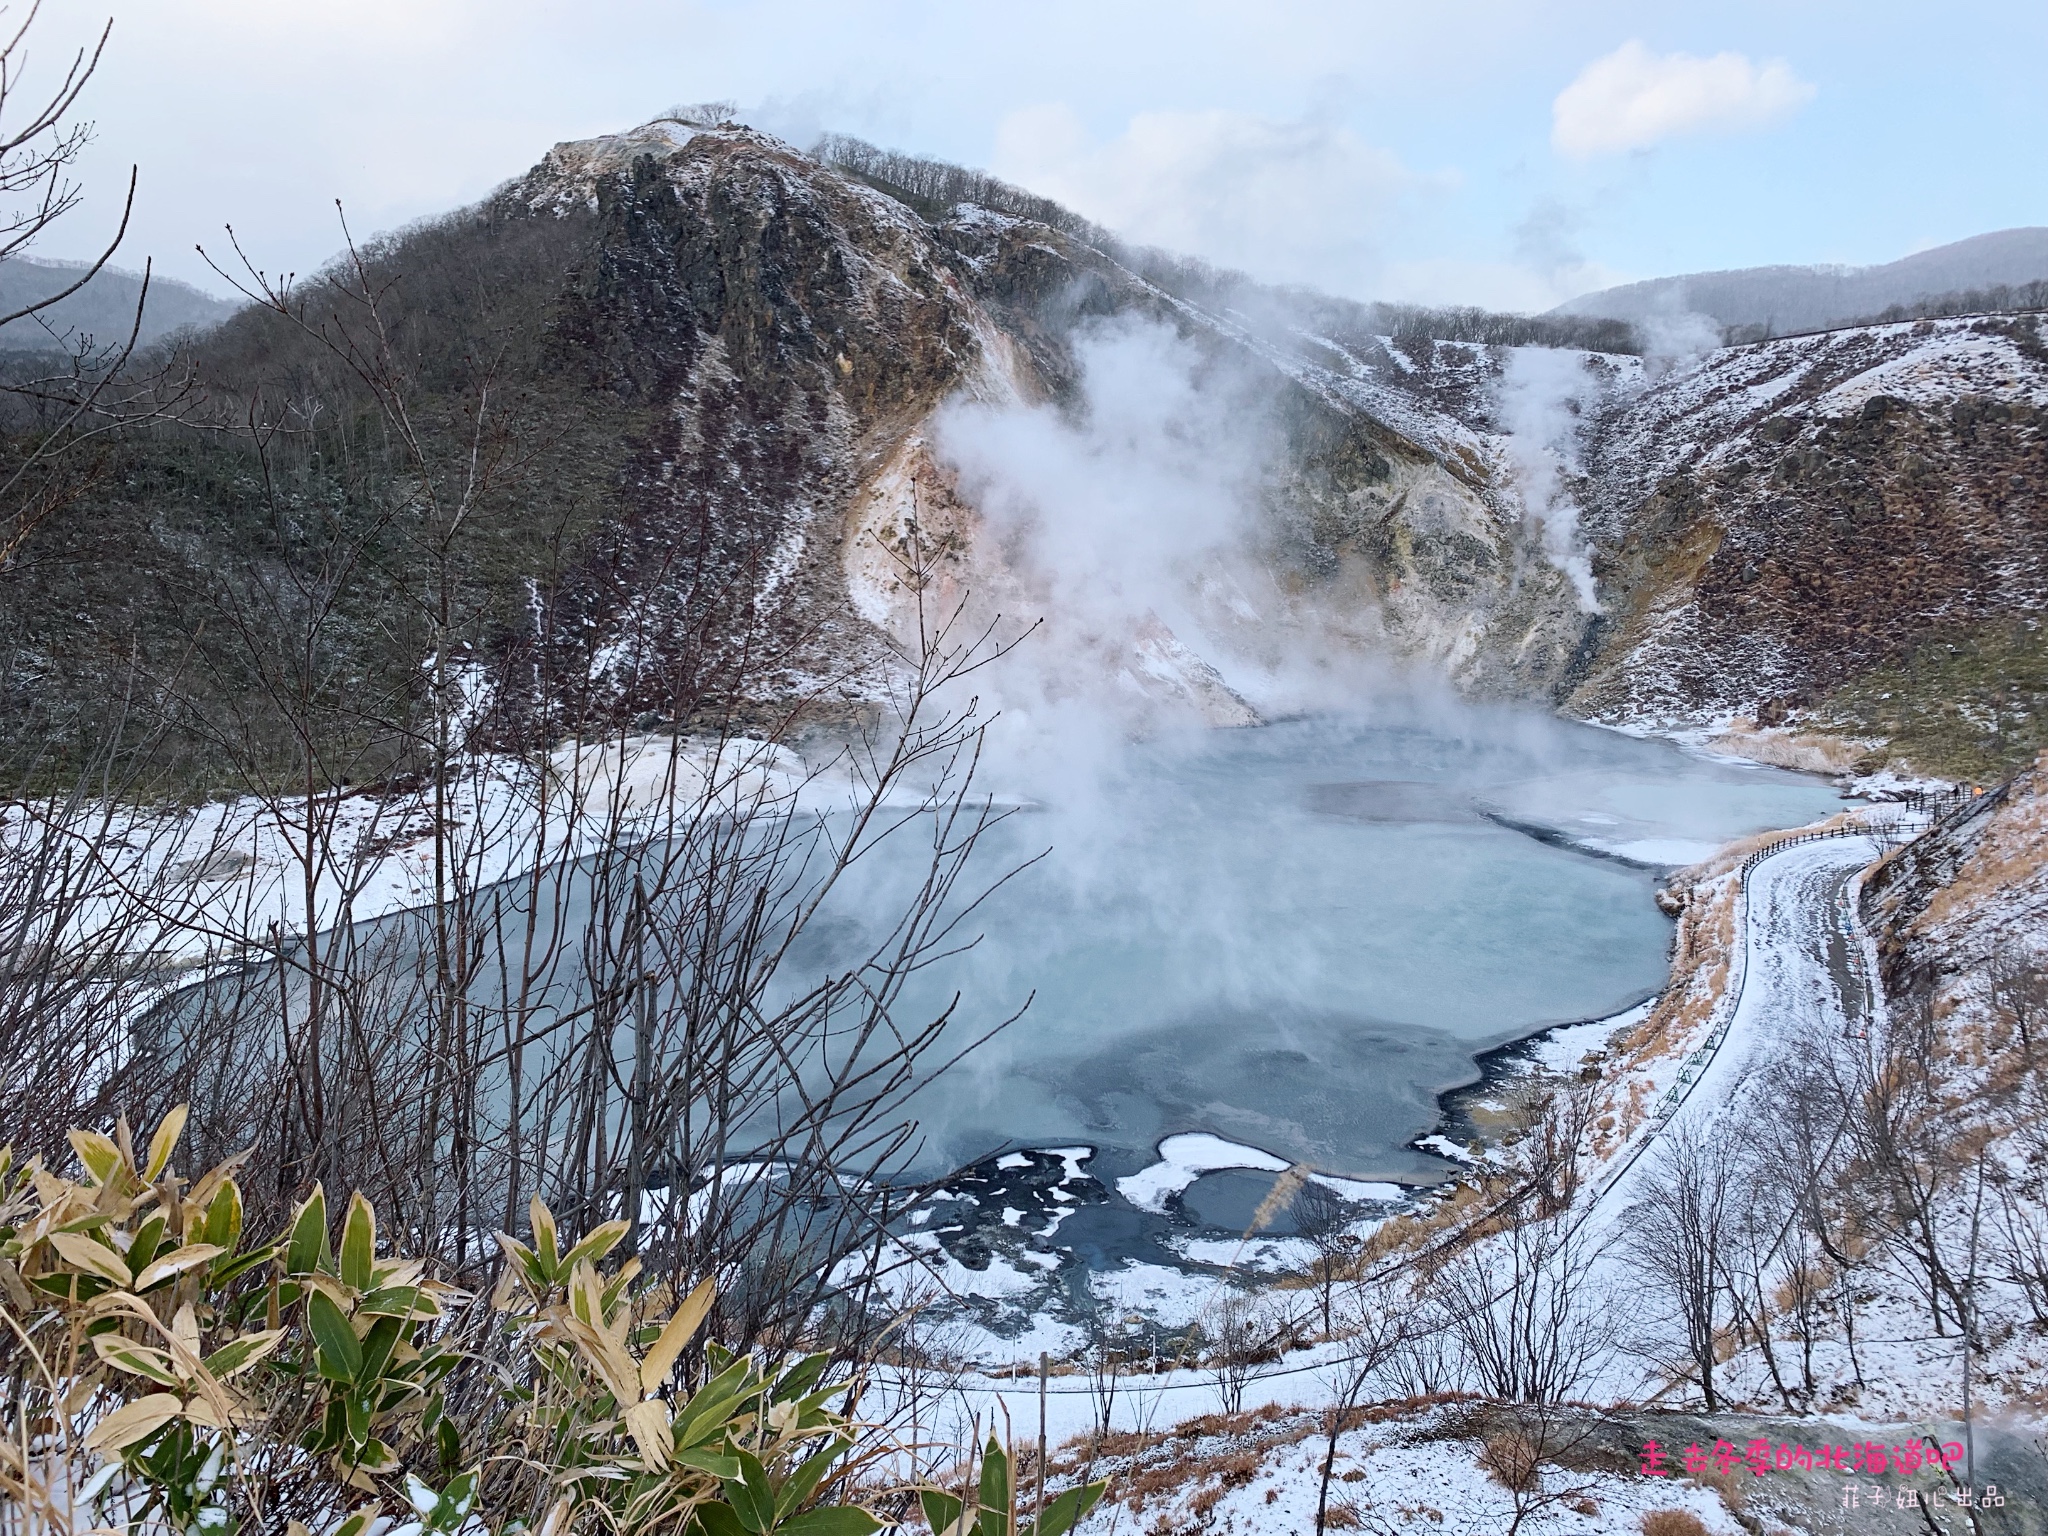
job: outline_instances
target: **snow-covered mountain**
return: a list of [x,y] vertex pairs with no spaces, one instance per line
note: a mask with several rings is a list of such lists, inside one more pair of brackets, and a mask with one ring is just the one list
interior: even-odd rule
[[[1903,741],[1925,766],[2003,763],[2041,738],[2048,711],[2032,702],[2048,533],[2048,354],[2034,316],[1967,316],[1720,349],[1686,360],[1468,340],[1475,317],[1442,328],[1133,249],[1023,193],[965,175],[897,185],[889,156],[830,162],[739,124],[701,119],[562,145],[482,205],[379,245],[370,255],[416,379],[428,464],[464,465],[486,362],[494,463],[456,563],[467,712],[505,745],[712,711],[759,721],[873,715],[930,605],[966,600],[978,621],[1044,619],[1051,693],[1108,686],[1148,709],[1236,724],[1259,716],[1263,682],[1305,664],[1339,680],[1403,660],[1478,696],[1526,698],[1615,724],[1666,729],[1799,728],[1832,763]],[[313,441],[370,408],[273,318],[249,310],[190,346],[210,398],[231,415],[267,399],[304,453],[282,479],[226,431],[142,439],[45,545],[65,556],[24,566],[6,618],[9,735],[29,743],[88,739],[100,699],[131,699],[140,666],[173,737],[208,709],[243,713],[273,654],[311,656],[365,775],[400,771],[414,725],[362,725],[366,698],[402,715],[437,632],[416,601],[426,502],[351,466],[367,437]],[[316,641],[285,636],[300,611],[261,594],[342,571]]]

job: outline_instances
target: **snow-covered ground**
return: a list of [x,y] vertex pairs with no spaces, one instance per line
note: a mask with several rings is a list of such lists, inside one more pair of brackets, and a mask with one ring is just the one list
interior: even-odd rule
[[[81,815],[56,802],[0,805],[0,856],[21,858],[41,843],[77,848],[68,879],[79,888],[65,908],[73,944],[118,925],[124,946],[178,966],[197,965],[243,946],[432,904],[437,892],[476,891],[531,869],[647,839],[683,836],[699,820],[731,816],[846,813],[867,795],[844,759],[809,767],[786,747],[751,738],[706,739],[632,735],[595,742],[571,742],[539,761],[483,756],[460,759],[437,804],[431,789],[240,798],[183,809],[120,808]],[[886,803],[899,808],[922,803],[917,789],[897,786]]]

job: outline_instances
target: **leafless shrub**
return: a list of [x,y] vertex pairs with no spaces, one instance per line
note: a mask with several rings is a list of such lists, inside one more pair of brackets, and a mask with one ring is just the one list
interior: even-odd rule
[[[1332,1508],[1330,1494],[1339,1439],[1371,1388],[1421,1328],[1416,1315],[1394,1292],[1381,1285],[1354,1285],[1345,1297],[1344,1354],[1334,1375],[1332,1399],[1323,1413],[1324,1453],[1319,1470],[1316,1533],[1357,1523],[1355,1514],[1342,1505]],[[1338,1517],[1348,1512],[1355,1515],[1349,1522]]]
[[1563,1409],[1553,1402],[1514,1409],[1484,1435],[1477,1459],[1480,1467],[1509,1494],[1513,1512],[1505,1536],[1517,1536],[1524,1526],[1550,1508],[1587,1502],[1599,1479],[1583,1470],[1582,1452],[1597,1434],[1597,1423],[1588,1416]]
[[1655,1193],[1631,1207],[1627,1222],[1631,1255],[1678,1325],[1683,1343],[1683,1360],[1672,1362],[1699,1385],[1707,1411],[1716,1412],[1721,1406],[1715,1379],[1721,1324],[1729,1296],[1728,1260],[1740,1197],[1738,1175],[1726,1141],[1681,1123],[1667,1134],[1650,1167],[1649,1181]]
[[1997,1016],[2016,1030],[2023,1051],[2030,1060],[2032,1056],[2031,1034],[2048,1014],[2048,967],[2039,956],[2026,949],[2008,943],[1994,954],[1987,970],[1987,984],[1991,1004]]
[[1540,1471],[1534,1443],[1516,1427],[1494,1431],[1485,1438],[1477,1459],[1480,1468],[1511,1492],[1519,1494],[1527,1491],[1539,1481]]
[[1946,1089],[1948,1059],[1929,997],[1913,995],[1892,999],[1884,1021],[1852,1067],[1845,1130],[1861,1185],[1870,1194],[1863,1216],[1891,1253],[1897,1254],[1924,1297],[1937,1336],[1954,1327],[1973,1342],[1978,1334],[1975,1285],[1952,1250],[1955,1241],[1944,1220],[1945,1206],[1970,1162]]
[[1261,1366],[1273,1357],[1271,1331],[1256,1297],[1229,1288],[1212,1309],[1213,1322],[1207,1361],[1226,1415],[1241,1413],[1245,1392]]
[[1293,1199],[1293,1213],[1298,1231],[1315,1251],[1308,1275],[1317,1299],[1322,1333],[1327,1338],[1333,1331],[1335,1306],[1364,1246],[1352,1232],[1353,1211],[1347,1202],[1326,1187],[1311,1181]]
[[1612,1298],[1600,1291],[1595,1280],[1600,1248],[1563,1216],[1531,1217],[1514,1221],[1482,1242],[1472,1243],[1447,1261],[1434,1277],[1434,1288],[1449,1332],[1457,1341],[1466,1377],[1484,1393],[1507,1402],[1546,1403],[1573,1397],[1596,1365],[1615,1348],[1622,1321]]

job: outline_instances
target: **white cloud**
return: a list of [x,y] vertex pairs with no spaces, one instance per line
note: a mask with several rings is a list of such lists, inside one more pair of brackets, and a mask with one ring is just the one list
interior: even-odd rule
[[1144,112],[1132,117],[1122,135],[1106,141],[1093,140],[1076,113],[1062,103],[1011,112],[998,126],[994,171],[1137,241],[1196,255],[1273,281],[1303,283],[1358,296],[1371,293],[1383,271],[1378,233],[1401,199],[1445,187],[1447,178],[1420,176],[1343,126],[1313,121],[1281,121],[1230,110]]
[[1671,137],[1692,133],[1737,132],[1759,128],[1790,115],[1814,96],[1816,87],[1798,77],[1784,60],[1768,60],[1759,65],[1740,53],[1725,52],[1709,57],[1654,53],[1634,39],[1588,65],[1554,100],[1552,143],[1561,153],[1580,158],[1645,148]]

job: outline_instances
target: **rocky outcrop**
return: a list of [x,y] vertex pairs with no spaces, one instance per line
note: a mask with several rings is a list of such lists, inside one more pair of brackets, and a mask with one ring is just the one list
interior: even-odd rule
[[1930,831],[1888,856],[1866,880],[1866,909],[1878,937],[1886,994],[1897,999],[1925,999],[1942,1018],[1961,1008],[1967,1016],[1989,1023],[2010,1010],[2005,999],[1991,995],[1995,979],[2004,973],[2038,972],[2030,1006],[2041,1013],[2031,1027],[2048,1028],[2048,831],[2048,755],[2002,787],[1970,796],[1949,810]]

